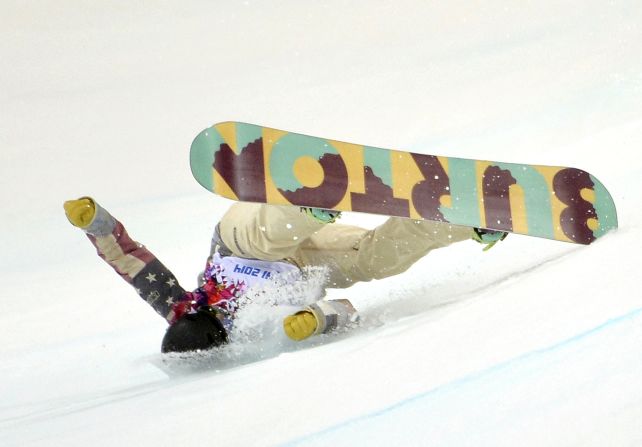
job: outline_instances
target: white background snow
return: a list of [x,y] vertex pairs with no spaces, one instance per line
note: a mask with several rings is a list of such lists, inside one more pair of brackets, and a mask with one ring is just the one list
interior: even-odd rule
[[[0,0],[0,193],[2,209],[0,223],[0,446],[138,446],[409,445],[470,446],[492,445],[619,446],[642,445],[642,296],[640,289],[642,238],[642,7],[638,1],[306,1],[38,1]],[[230,203],[203,190],[191,177],[187,158],[191,140],[205,127],[224,120],[238,120],[351,142],[451,156],[579,167],[597,176],[610,190],[618,206],[620,229],[587,247],[512,235],[486,254],[473,241],[431,254],[401,276],[330,293],[331,298],[349,297],[363,313],[363,326],[350,333],[294,344],[279,334],[277,309],[256,309],[263,337],[239,343],[208,363],[163,360],[158,351],[165,323],[97,257],[87,239],[64,219],[62,201],[90,194],[126,224],[131,236],[144,243],[175,272],[184,287],[193,288],[208,251],[212,228]],[[382,220],[367,215],[346,215],[342,221],[371,227]]]

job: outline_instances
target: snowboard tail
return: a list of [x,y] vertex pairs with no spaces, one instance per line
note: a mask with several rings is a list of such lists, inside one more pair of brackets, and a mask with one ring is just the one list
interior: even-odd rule
[[429,155],[365,146],[309,136],[238,122],[223,122],[206,129],[197,136],[191,146],[190,163],[193,175],[200,184],[210,191],[232,200],[323,208],[448,222],[459,225],[497,230],[587,245],[618,226],[615,205],[607,189],[592,175],[577,168],[506,163]]

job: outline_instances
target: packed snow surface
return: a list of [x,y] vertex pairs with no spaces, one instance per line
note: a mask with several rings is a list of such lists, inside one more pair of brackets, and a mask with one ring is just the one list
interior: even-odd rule
[[[642,445],[642,167],[642,8],[638,1],[440,2],[410,1],[271,1],[97,2],[3,0],[0,6],[0,125],[2,218],[0,344],[0,446],[346,445],[533,446]],[[158,347],[166,324],[97,257],[87,239],[64,219],[62,201],[89,194],[124,222],[132,236],[146,245],[176,274],[185,288],[193,288],[208,251],[211,231],[230,203],[203,190],[191,177],[188,162],[189,143],[204,127],[225,120],[238,120],[344,141],[441,155],[524,163],[576,166],[592,173],[610,190],[618,208],[620,228],[588,247],[512,235],[485,254],[473,241],[434,252],[398,277],[330,292],[330,298],[349,297],[362,312],[362,325],[351,332],[295,343],[282,336],[278,322],[287,308],[258,303],[247,311],[235,343],[209,357],[162,358]],[[345,215],[342,222],[372,227],[382,221],[377,216]]]

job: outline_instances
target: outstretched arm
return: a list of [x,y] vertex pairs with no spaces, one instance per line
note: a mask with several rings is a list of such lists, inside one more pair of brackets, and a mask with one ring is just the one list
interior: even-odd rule
[[170,323],[176,319],[176,304],[185,301],[187,296],[186,292],[179,284],[174,276],[146,247],[132,240],[129,236],[123,225],[92,199],[88,197],[78,199],[65,202],[64,207],[67,217],[73,225],[82,229],[97,250],[99,256],[119,274],[123,279],[134,287],[139,295]]

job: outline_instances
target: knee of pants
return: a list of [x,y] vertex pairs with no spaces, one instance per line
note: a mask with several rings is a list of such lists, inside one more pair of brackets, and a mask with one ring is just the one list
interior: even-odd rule
[[227,247],[237,256],[267,260],[280,260],[291,256],[299,244],[320,228],[322,224],[310,219],[296,207],[290,206],[279,206],[249,203],[237,203],[232,206],[224,216],[219,225],[221,238]]

